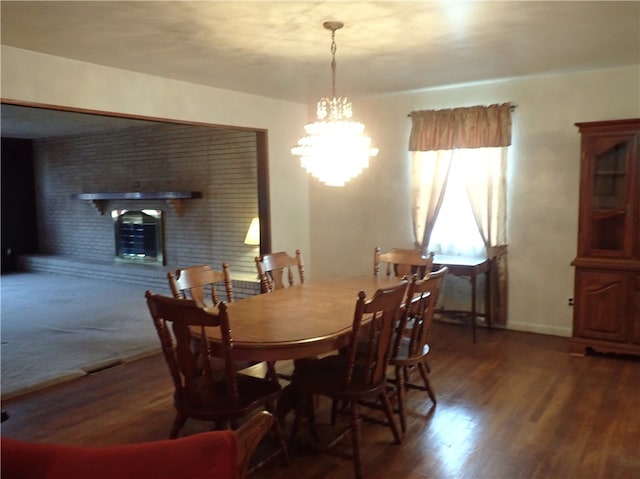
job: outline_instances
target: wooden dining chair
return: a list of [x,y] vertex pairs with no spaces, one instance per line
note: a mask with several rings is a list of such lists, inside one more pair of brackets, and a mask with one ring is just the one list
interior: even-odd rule
[[[436,405],[436,398],[429,380],[430,371],[427,362],[427,357],[430,351],[428,340],[440,289],[449,268],[444,266],[436,271],[429,273],[424,279],[418,279],[417,275],[413,276],[407,290],[407,301],[402,313],[399,325],[394,337],[392,353],[389,363],[395,370],[395,377],[388,379],[390,383],[395,384],[397,395],[398,412],[402,431],[406,431],[406,417],[404,408],[405,398],[405,390],[410,389],[417,389],[427,392],[432,402]],[[423,381],[422,385],[410,381],[410,374],[417,368]]]
[[205,305],[208,299],[214,305],[218,305],[220,293],[218,289],[223,287],[226,294],[226,302],[233,302],[234,298],[229,265],[225,262],[222,263],[222,271],[217,271],[205,264],[177,269],[175,272],[168,272],[167,277],[172,294],[176,298],[193,299],[201,302]]
[[[216,306],[220,301],[220,297],[223,289],[226,297],[226,302],[233,302],[234,300],[230,269],[227,263],[223,262],[221,271],[217,271],[205,264],[202,265],[180,268],[173,272],[168,272],[167,277],[172,294],[175,298],[192,299],[197,301],[206,306],[211,305]],[[245,361],[240,361],[236,363],[236,369],[241,370],[257,364]],[[198,346],[197,341],[194,345],[197,351]]]
[[[356,302],[351,335],[348,347],[340,353],[313,360],[302,365],[295,370],[291,386],[298,397],[290,439],[290,445],[294,442],[302,416],[306,415],[311,434],[320,449],[339,456],[353,460],[356,478],[360,479],[364,476],[361,457],[362,439],[359,403],[363,400],[380,400],[387,420],[382,423],[390,427],[395,444],[401,444],[401,439],[387,393],[387,382],[386,371],[389,359],[394,327],[400,307],[405,295],[408,282],[404,281],[395,286],[377,290],[371,299],[367,301],[365,291],[360,291]],[[314,412],[311,400],[316,395],[329,397],[335,403],[339,401],[349,405],[350,411],[350,424],[334,440],[327,444],[321,444],[316,430]],[[331,447],[351,431],[352,451],[346,454]],[[362,342],[366,342],[368,354],[360,355]]]
[[[297,284],[301,284],[305,282],[304,266],[300,250],[295,250],[295,256],[291,256],[285,252],[280,252],[265,254],[255,258],[256,266],[261,284],[262,293],[270,292]],[[297,270],[297,274],[293,273]]]
[[380,247],[376,247],[374,251],[374,275],[379,276],[381,264],[386,264],[385,273],[387,277],[393,276],[400,278],[404,276],[410,277],[414,274],[418,274],[419,277],[423,277],[431,271],[433,265],[434,253],[430,252],[426,257],[420,249],[409,249],[393,248],[387,252],[381,253]]
[[[261,289],[262,293],[270,293],[276,290],[299,284],[303,284],[305,280],[304,266],[301,253],[298,248],[295,252],[295,256],[291,256],[285,252],[268,253],[255,258],[255,261],[259,279],[261,283]],[[279,378],[287,380],[291,379],[290,375],[277,372],[273,361],[267,361],[267,377],[277,382]]]
[[[236,371],[233,353],[232,340],[226,303],[220,301],[216,311],[208,310],[195,300],[168,297],[147,291],[145,295],[150,313],[162,346],[162,350],[174,384],[173,400],[176,414],[169,438],[176,438],[188,418],[214,422],[216,428],[231,429],[244,417],[260,409],[273,411],[282,387],[270,380],[242,374]],[[223,363],[224,368],[214,368],[195,351],[192,339],[194,335],[200,339],[199,350],[206,352],[206,357],[213,356],[205,328],[220,330],[220,350],[215,354]],[[275,421],[272,428],[280,446],[264,460],[280,454],[288,462],[287,448],[279,424]]]

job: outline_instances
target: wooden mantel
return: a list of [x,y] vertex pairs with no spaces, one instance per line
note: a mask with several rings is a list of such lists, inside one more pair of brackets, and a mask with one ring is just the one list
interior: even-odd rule
[[170,192],[101,192],[72,194],[70,198],[75,199],[90,201],[99,212],[104,215],[108,200],[148,200],[161,199],[166,200],[167,204],[180,216],[183,211],[183,199],[202,198],[202,192],[194,191],[172,191]]

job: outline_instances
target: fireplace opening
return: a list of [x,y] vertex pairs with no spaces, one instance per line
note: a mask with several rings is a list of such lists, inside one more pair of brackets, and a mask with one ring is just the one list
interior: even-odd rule
[[115,234],[115,255],[117,260],[138,263],[164,265],[163,242],[162,211],[153,209],[133,210],[120,209],[111,211],[111,215],[114,220]]

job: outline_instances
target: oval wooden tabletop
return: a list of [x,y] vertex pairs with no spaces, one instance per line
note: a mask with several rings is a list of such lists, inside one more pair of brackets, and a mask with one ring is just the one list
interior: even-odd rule
[[[330,352],[347,344],[358,293],[363,289],[370,298],[378,288],[387,287],[398,284],[401,280],[397,278],[376,277],[371,275],[367,276],[334,278],[316,281],[294,286],[269,293],[253,296],[227,305],[231,327],[234,355],[239,360],[277,360],[302,358]],[[219,331],[210,331],[209,338],[215,344],[219,339]]]

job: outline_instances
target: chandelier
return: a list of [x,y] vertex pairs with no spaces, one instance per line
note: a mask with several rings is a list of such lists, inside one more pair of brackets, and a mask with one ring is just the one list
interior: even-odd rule
[[344,186],[346,182],[359,175],[361,171],[369,166],[369,158],[377,155],[378,149],[371,146],[371,140],[364,133],[364,124],[352,120],[352,111],[351,104],[346,97],[336,97],[336,66],[335,55],[336,51],[335,32],[344,26],[343,22],[329,21],[323,24],[324,28],[331,30],[332,76],[332,98],[322,98],[317,104],[317,121],[305,125],[306,134],[291,151],[293,155],[299,156],[302,167],[309,173],[328,186]]

